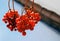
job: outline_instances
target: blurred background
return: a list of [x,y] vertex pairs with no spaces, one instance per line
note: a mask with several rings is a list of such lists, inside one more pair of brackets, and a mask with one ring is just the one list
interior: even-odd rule
[[[8,0],[0,0],[0,41],[60,41],[60,33],[59,33],[55,30],[53,29],[49,26],[42,22],[38,22],[36,25],[34,30],[32,31],[29,30],[25,32],[27,32],[27,35],[26,36],[22,36],[21,33],[20,33],[16,31],[11,32],[6,26],[6,25],[3,21],[2,23],[2,18],[4,15],[8,10]],[[58,15],[60,15],[60,7],[59,9],[60,5],[59,7],[60,1],[58,0],[36,0],[34,1],[38,4],[42,4],[40,5],[50,10],[57,12]],[[15,10],[18,10],[19,14],[23,11],[21,11],[23,7],[22,5],[15,2]],[[12,8],[12,5],[11,6]]]

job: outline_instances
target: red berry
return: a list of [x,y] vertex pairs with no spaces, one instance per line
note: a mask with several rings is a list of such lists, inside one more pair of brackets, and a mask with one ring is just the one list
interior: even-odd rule
[[12,31],[13,31],[13,29],[12,25],[8,24],[10,25],[7,25],[8,28]]
[[22,35],[25,36],[26,34],[26,32],[22,32]]

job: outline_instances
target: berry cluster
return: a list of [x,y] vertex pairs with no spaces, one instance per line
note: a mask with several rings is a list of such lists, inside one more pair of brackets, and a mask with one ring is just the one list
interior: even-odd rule
[[3,21],[6,23],[8,23],[7,26],[11,31],[16,30],[14,31],[18,30],[18,32],[21,32],[24,37],[26,34],[25,30],[34,30],[34,27],[37,22],[41,19],[41,15],[40,17],[39,13],[35,13],[34,11],[30,10],[26,10],[26,14],[25,14],[21,16],[20,17],[17,11],[11,11],[13,10],[9,11],[4,15]]
[[4,15],[3,20],[6,24],[7,22],[7,26],[12,32],[14,28],[15,31],[16,29],[16,22],[15,21],[18,16],[19,18],[19,15],[17,11],[9,10],[11,11],[9,11]]
[[26,35],[25,29],[26,30],[34,30],[34,27],[37,22],[41,19],[41,15],[40,17],[39,13],[34,13],[33,11],[29,10],[27,10],[25,15],[23,15],[17,18],[16,20],[16,24],[18,32],[22,32],[22,35]]

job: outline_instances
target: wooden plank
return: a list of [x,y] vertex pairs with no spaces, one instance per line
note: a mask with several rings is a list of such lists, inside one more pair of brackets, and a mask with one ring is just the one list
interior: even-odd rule
[[[55,12],[48,10],[47,9],[42,7],[39,5],[35,3],[34,2],[34,7],[35,11],[39,12],[42,17],[41,21],[42,21],[50,26],[55,29],[59,32],[60,32],[60,16],[55,13]],[[14,0],[17,1],[18,3],[22,3],[20,4],[25,5],[26,1],[24,0]],[[27,6],[30,7],[31,7],[32,2],[29,0]]]

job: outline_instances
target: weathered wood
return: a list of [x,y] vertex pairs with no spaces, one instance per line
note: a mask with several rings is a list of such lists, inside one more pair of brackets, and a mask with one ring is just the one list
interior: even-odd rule
[[[60,16],[58,15],[54,12],[46,9],[35,3],[34,2],[34,7],[35,11],[39,12],[42,17],[42,21],[50,26],[52,26],[52,27],[60,32]],[[14,0],[16,1],[24,5],[25,5],[26,1],[24,0]],[[27,5],[29,8],[32,4],[31,0],[30,2],[29,0]]]

